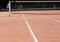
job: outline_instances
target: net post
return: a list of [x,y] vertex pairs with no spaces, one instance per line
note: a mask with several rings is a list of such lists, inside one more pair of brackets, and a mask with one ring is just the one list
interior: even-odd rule
[[11,16],[11,1],[9,1],[9,16]]

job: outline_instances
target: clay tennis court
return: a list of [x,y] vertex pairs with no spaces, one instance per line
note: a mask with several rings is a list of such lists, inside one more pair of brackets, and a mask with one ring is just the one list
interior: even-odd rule
[[38,11],[14,11],[10,17],[8,16],[9,14],[9,12],[0,12],[0,42],[60,42],[60,10],[42,10]]

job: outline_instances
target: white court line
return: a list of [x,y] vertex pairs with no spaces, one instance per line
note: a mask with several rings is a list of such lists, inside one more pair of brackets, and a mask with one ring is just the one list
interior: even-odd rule
[[42,16],[48,19],[52,20],[58,23],[60,23],[60,21],[54,19],[47,16]]
[[33,37],[34,38],[34,42],[38,42],[38,40],[33,32],[29,23],[24,15],[22,15],[24,20],[25,20],[26,23],[30,32],[31,32],[31,34]]

